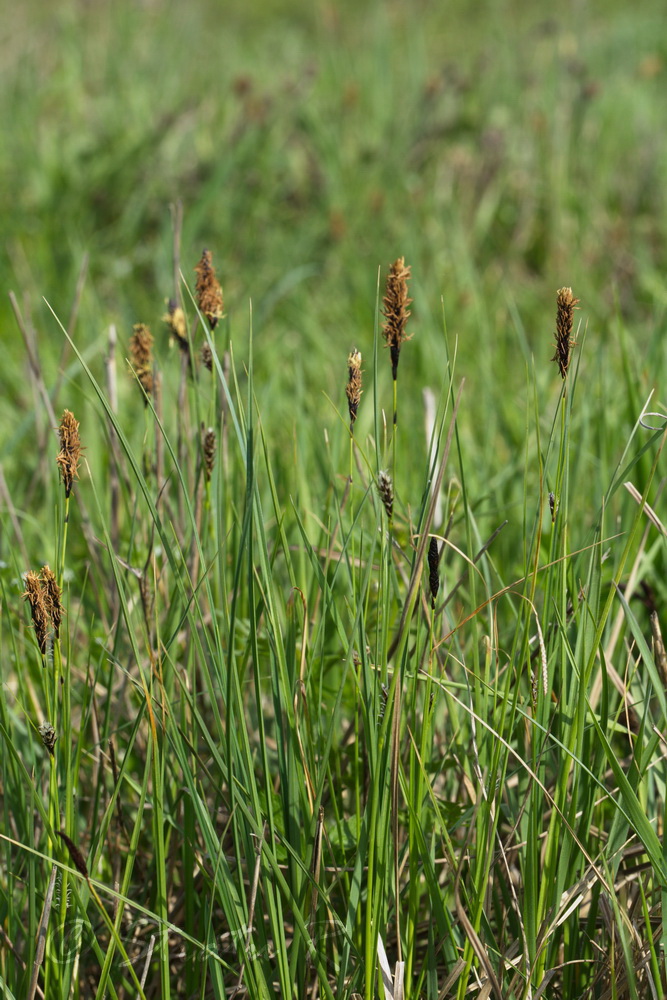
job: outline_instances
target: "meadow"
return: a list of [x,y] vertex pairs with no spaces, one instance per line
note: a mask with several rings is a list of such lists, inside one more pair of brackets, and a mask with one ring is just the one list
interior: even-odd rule
[[346,2],[59,3],[24,2],[3,19],[0,289],[0,654],[0,991],[6,998],[391,998],[395,1000],[639,1000],[667,996],[667,789],[666,551],[663,519],[667,290],[667,52],[661,3],[502,3]]

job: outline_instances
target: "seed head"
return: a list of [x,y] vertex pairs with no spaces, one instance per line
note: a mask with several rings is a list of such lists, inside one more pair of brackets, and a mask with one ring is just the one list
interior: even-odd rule
[[200,356],[202,364],[210,371],[212,371],[213,365],[213,355],[209,344],[207,342],[202,345]]
[[197,275],[196,288],[197,302],[200,312],[207,318],[211,331],[215,328],[218,321],[223,315],[224,307],[222,289],[216,277],[212,261],[212,255],[209,250],[204,249],[200,260],[195,269]]
[[385,471],[379,471],[376,486],[377,486],[378,494],[384,506],[388,518],[391,523],[393,514],[394,491],[391,476]]
[[82,853],[74,842],[66,834],[61,831],[57,831],[58,836],[63,840],[68,850],[72,862],[81,875],[88,879],[89,875],[86,863]]
[[49,722],[45,721],[38,727],[38,731],[42,739],[43,745],[52,757],[54,754],[54,749],[57,738],[56,731],[53,725]]
[[65,487],[65,494],[66,498],[70,497],[74,481],[78,476],[78,465],[81,454],[81,447],[79,433],[79,423],[70,411],[64,410],[59,428],[60,444],[60,451],[56,460],[59,467],[63,483]]
[[358,407],[362,390],[362,372],[361,367],[362,357],[360,352],[356,348],[348,355],[348,382],[346,388],[350,420],[350,430],[352,431],[356,420]]
[[555,523],[557,511],[558,511],[558,503],[555,494],[550,491],[548,497],[552,523]]
[[436,538],[431,538],[429,545],[428,555],[429,581],[432,609],[435,605],[440,583],[439,572],[439,560],[440,556]]
[[170,334],[170,338],[176,342],[183,351],[187,352],[189,348],[185,315],[182,309],[174,299],[170,299],[168,303],[168,311],[163,317],[163,321],[167,326]]
[[32,620],[40,652],[44,656],[47,650],[47,643],[50,620],[40,576],[32,571],[28,571],[24,578],[26,589],[22,596],[30,604]]
[[408,295],[407,283],[411,275],[411,267],[405,265],[404,257],[397,259],[391,267],[387,277],[382,311],[387,320],[383,325],[383,335],[390,349],[393,379],[396,380],[401,344],[412,336],[406,334],[406,324],[411,313],[408,307],[412,300]]
[[202,425],[203,437],[203,451],[206,480],[210,481],[215,461],[216,447],[216,436],[213,428],[209,428],[205,432]]
[[579,300],[573,297],[572,288],[564,287],[558,290],[557,295],[556,342],[555,344],[556,350],[552,360],[557,362],[562,379],[566,378],[570,362],[570,353],[575,344],[572,334],[573,328],[574,310]]
[[59,633],[63,612],[61,597],[62,593],[55,576],[48,565],[44,565],[41,571],[41,587],[44,601],[47,612],[53,626],[56,639],[59,639]]
[[147,406],[147,398],[153,391],[152,352],[153,338],[148,326],[144,324],[135,324],[133,328],[134,331],[129,343],[133,365],[138,379],[145,393],[144,402]]

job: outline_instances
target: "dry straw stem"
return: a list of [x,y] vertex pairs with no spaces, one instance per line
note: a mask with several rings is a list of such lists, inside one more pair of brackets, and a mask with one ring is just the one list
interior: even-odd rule
[[24,580],[26,588],[22,596],[30,605],[33,624],[40,652],[44,656],[47,650],[47,641],[50,624],[50,619],[40,575],[32,571],[27,571]]
[[216,277],[212,261],[212,255],[209,250],[204,249],[200,260],[195,269],[197,275],[196,288],[197,304],[201,313],[207,318],[211,331],[215,328],[218,321],[223,315],[223,296],[221,287]]
[[170,334],[170,338],[177,343],[182,351],[187,352],[189,348],[186,320],[184,312],[175,299],[169,299],[167,313],[162,317],[163,321],[167,326]]
[[60,451],[56,460],[60,470],[63,483],[65,487],[65,493],[66,499],[70,496],[74,481],[78,476],[78,465],[81,455],[81,447],[79,433],[79,423],[69,410],[64,410],[59,428],[60,444]]
[[570,362],[570,353],[575,344],[572,334],[574,317],[574,311],[579,299],[575,298],[570,287],[563,287],[557,291],[556,350],[552,360],[557,361],[562,379],[566,378]]
[[393,516],[394,491],[391,476],[385,471],[379,471],[377,479],[377,488],[379,496],[384,506],[389,521],[391,521]]
[[48,565],[44,565],[41,571],[41,582],[43,597],[47,612],[53,626],[56,639],[59,639],[60,627],[63,614],[62,599],[62,592],[57,582],[56,577]]
[[362,391],[362,372],[361,368],[362,358],[361,354],[356,348],[348,355],[348,380],[346,388],[350,420],[350,430],[352,431],[356,420],[358,407]]
[[145,393],[144,402],[147,406],[148,398],[152,393],[153,387],[152,356],[153,337],[147,325],[140,323],[133,326],[134,331],[129,343],[133,366],[136,372],[137,377]]
[[412,337],[406,334],[406,323],[411,314],[408,307],[412,300],[408,295],[407,283],[411,275],[411,267],[405,265],[404,258],[400,257],[392,265],[388,273],[382,311],[387,321],[383,324],[383,335],[390,349],[393,379],[396,380],[401,344]]

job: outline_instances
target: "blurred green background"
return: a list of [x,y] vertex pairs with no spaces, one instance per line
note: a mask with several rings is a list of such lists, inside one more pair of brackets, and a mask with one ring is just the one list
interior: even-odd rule
[[[468,380],[462,419],[481,461],[501,469],[525,439],[527,372],[534,354],[538,384],[554,395],[560,384],[551,359],[556,289],[572,285],[588,332],[583,364],[594,377],[587,389],[604,399],[615,390],[623,337],[631,347],[624,356],[647,386],[664,357],[666,243],[667,34],[665,4],[466,2],[245,2],[41,3],[29,0],[3,16],[0,110],[4,140],[0,148],[3,249],[0,259],[3,427],[16,434],[17,416],[35,405],[25,375],[25,352],[6,294],[12,288],[34,326],[47,385],[54,385],[64,339],[41,300],[43,295],[67,324],[84,255],[89,263],[74,338],[100,372],[109,323],[116,323],[123,352],[135,321],[151,324],[162,365],[171,364],[161,321],[165,299],[173,293],[171,203],[183,202],[181,265],[188,282],[203,245],[212,250],[224,291],[227,317],[221,338],[231,337],[238,362],[246,356],[251,302],[258,395],[279,445],[288,443],[297,422],[332,411],[323,391],[344,411],[345,358],[352,346],[371,356],[379,272],[401,254],[413,268],[413,340],[402,357],[403,412],[421,425],[421,386],[439,387],[444,376],[443,311],[451,341],[459,338],[457,372]],[[370,412],[361,408],[360,427],[370,426]],[[54,407],[69,405],[62,389]]]

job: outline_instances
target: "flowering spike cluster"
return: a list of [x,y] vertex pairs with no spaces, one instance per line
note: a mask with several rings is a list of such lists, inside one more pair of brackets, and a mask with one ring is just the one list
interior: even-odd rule
[[437,539],[431,538],[429,545],[428,555],[429,581],[432,608],[435,608],[436,600],[440,584],[439,571],[439,553]]
[[412,336],[406,334],[406,324],[411,313],[408,307],[412,300],[408,295],[407,283],[411,274],[411,267],[406,265],[402,256],[394,262],[388,273],[382,311],[387,321],[383,324],[383,335],[390,349],[393,378],[396,382],[401,344]]
[[47,643],[50,621],[41,580],[39,575],[30,570],[25,576],[24,580],[26,588],[22,596],[30,605],[33,624],[40,653],[45,657],[47,650]]
[[572,335],[573,328],[574,310],[579,300],[573,296],[572,289],[568,287],[563,287],[557,291],[556,350],[552,360],[557,362],[562,379],[566,378],[570,362],[571,349],[576,345]]
[[148,397],[153,391],[152,352],[153,338],[150,330],[147,325],[139,323],[134,325],[133,330],[134,331],[129,344],[132,357],[132,362],[139,381],[145,393],[144,402],[147,406]]
[[55,575],[47,564],[41,569],[41,582],[44,599],[47,611],[53,627],[56,639],[59,639],[60,627],[62,620],[63,611],[62,604],[62,592],[57,582]]
[[30,605],[33,624],[39,648],[42,655],[46,655],[49,632],[52,628],[56,639],[59,639],[60,626],[62,621],[63,611],[61,596],[61,589],[58,585],[56,577],[46,564],[42,569],[41,575],[29,570],[25,575],[24,580],[26,589],[22,596]]
[[54,749],[57,738],[56,731],[53,725],[49,722],[45,721],[38,727],[38,731],[42,739],[43,744],[51,756],[54,756]]
[[196,288],[197,303],[200,311],[207,319],[211,330],[215,328],[218,320],[222,318],[224,307],[222,289],[216,277],[210,250],[204,249],[200,260],[195,269],[197,275]]
[[65,495],[68,499],[72,490],[74,480],[78,477],[78,465],[81,455],[81,447],[79,433],[79,423],[69,410],[64,410],[59,428],[60,444],[60,451],[56,460],[59,467],[63,483],[65,487]]
[[393,516],[394,490],[391,476],[385,471],[379,471],[377,479],[377,486],[378,494],[384,506],[388,518],[391,523]]
[[358,407],[362,391],[362,372],[361,367],[362,357],[360,352],[356,348],[348,355],[348,382],[346,387],[346,391],[350,420],[350,430],[352,431],[356,420]]
[[184,312],[175,299],[169,299],[167,313],[162,317],[163,321],[168,327],[171,339],[177,343],[181,349],[185,352],[189,351],[189,346],[186,321]]
[[203,365],[211,372],[213,368],[213,355],[209,344],[206,341],[201,348],[200,358]]

